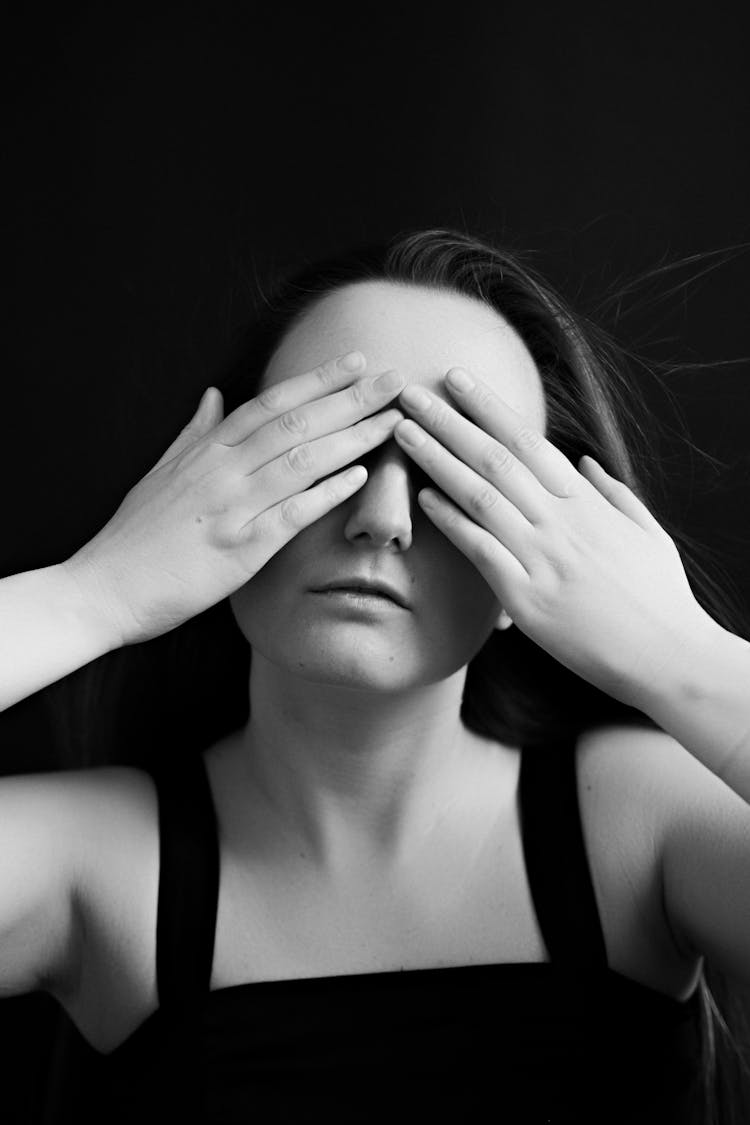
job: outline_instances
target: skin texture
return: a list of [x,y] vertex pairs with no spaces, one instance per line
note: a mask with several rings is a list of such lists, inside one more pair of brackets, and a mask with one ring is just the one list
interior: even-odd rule
[[[258,575],[230,599],[237,621],[253,647],[279,666],[307,679],[385,691],[438,681],[457,671],[470,660],[496,625],[507,627],[509,620],[491,589],[469,560],[437,530],[416,501],[417,488],[430,482],[392,439],[362,461],[369,469],[369,481],[350,499],[300,533],[268,562]],[[318,362],[346,342],[355,340],[368,359],[368,373],[394,368],[410,383],[423,385],[448,402],[442,379],[457,360],[479,371],[536,426],[545,426],[541,383],[532,359],[516,334],[494,311],[465,297],[411,287],[372,283],[353,286],[324,298],[285,339],[265,372],[264,387]],[[393,583],[409,602],[409,612],[392,614],[377,627],[322,610],[319,598],[309,596],[308,589],[336,576],[355,573],[381,577]]]
[[[472,561],[528,637],[581,677],[625,703],[647,711],[649,696],[667,691],[688,650],[708,644],[719,627],[696,601],[675,543],[647,507],[627,486],[609,475],[590,456],[579,459],[579,470],[484,381],[454,368],[446,380],[465,417],[423,389],[408,385],[399,400],[418,420],[399,421],[394,432],[397,441],[445,492],[423,489],[418,500],[438,528]],[[463,390],[456,381],[459,373],[465,380]]]
[[[180,619],[243,572],[230,604],[253,649],[248,726],[204,752],[221,828],[221,880],[212,986],[397,968],[545,960],[545,952],[526,882],[517,815],[518,750],[472,734],[459,719],[467,663],[493,627],[513,625],[607,690],[608,655],[621,652],[655,695],[670,701],[663,726],[686,710],[695,723],[695,759],[664,731],[610,727],[585,733],[576,753],[582,825],[612,968],[670,996],[687,997],[696,983],[700,954],[747,980],[748,962],[746,758],[738,738],[747,731],[746,649],[708,648],[672,541],[626,487],[585,461],[574,467],[546,439],[542,388],[531,358],[501,317],[474,300],[432,290],[376,283],[348,288],[324,299],[288,334],[267,371],[267,387],[276,382],[276,413],[255,399],[224,419],[215,393],[97,540],[105,557],[116,559],[143,611],[144,580],[162,608],[166,584],[198,602],[167,607]],[[3,987],[10,994],[44,986],[60,1000],[92,1043],[106,1051],[123,1041],[158,1004],[154,955],[159,877],[158,807],[152,782],[143,771],[114,768],[8,781],[3,817],[8,855],[37,856],[5,879]],[[342,575],[386,577],[409,604],[401,609],[325,601],[310,588]],[[334,358],[355,348],[368,358],[359,392],[376,372],[396,368],[406,385],[375,399],[354,397]],[[299,447],[285,415],[291,407],[318,439],[308,483],[328,473],[312,509],[287,453]],[[657,673],[677,643],[702,678],[679,697]],[[736,793],[724,783],[709,750],[727,710],[739,729],[729,741]],[[339,468],[366,450],[367,482],[340,499],[329,492]],[[444,376],[459,365],[479,380],[473,397],[455,396]],[[205,528],[230,516],[248,529],[239,547],[230,533],[218,544]],[[375,411],[385,434],[354,438],[353,422]],[[307,521],[301,532],[277,515],[284,496]],[[424,442],[410,447],[404,413],[420,420]],[[419,385],[435,394],[422,414],[407,393]],[[424,507],[426,477],[442,490],[436,509]],[[324,397],[334,375],[344,397]]]
[[[467,664],[495,627],[509,627],[510,620],[483,576],[419,508],[416,489],[427,481],[416,474],[413,460],[391,438],[363,460],[370,474],[363,488],[286,544],[255,577],[229,598],[236,620],[252,646],[251,721],[232,751],[242,760],[235,783],[252,788],[255,807],[259,796],[321,862],[335,866],[358,855],[379,861],[423,838],[447,804],[457,809],[464,794],[466,816],[496,757],[463,727],[458,714]],[[526,347],[502,318],[481,303],[457,294],[379,282],[351,286],[324,297],[286,336],[266,370],[265,385],[289,378],[332,355],[356,348],[366,356],[368,374],[395,368],[407,383],[418,383],[448,401],[443,376],[456,363],[478,371],[535,426],[544,426],[545,410],[540,378]],[[409,609],[390,609],[368,615],[332,606],[309,590],[334,577],[354,574],[386,578],[404,595]]]
[[[265,385],[291,389],[294,377],[355,348],[368,359],[361,378],[395,368],[409,388],[425,387],[436,396],[422,416],[404,391],[393,390],[402,413],[418,417],[428,440],[411,450],[401,443],[414,423],[393,417],[390,434],[363,458],[370,475],[361,487],[271,552],[265,535],[250,536],[251,549],[269,549],[270,559],[229,598],[238,623],[252,646],[249,724],[205,752],[220,824],[221,876],[212,987],[229,987],[249,980],[546,959],[523,868],[517,802],[518,749],[468,732],[459,715],[467,663],[492,628],[510,623],[557,645],[560,660],[585,653],[599,673],[613,634],[637,646],[654,631],[653,607],[687,620],[689,611],[671,542],[619,483],[569,463],[544,438],[544,405],[538,373],[520,340],[495,313],[471,299],[425,289],[376,283],[351,287],[325,298],[288,334],[269,366]],[[691,993],[704,949],[722,965],[746,967],[747,928],[739,911],[747,869],[747,806],[666,734],[611,727],[579,739],[578,771],[582,824],[611,964],[616,971],[675,997]],[[88,801],[98,817],[95,826],[71,802],[71,822],[89,824],[70,871],[87,871],[91,915],[109,936],[68,1008],[106,1050],[120,1042],[157,1005],[153,953],[159,868],[158,821],[154,795],[135,771],[118,775],[117,799]],[[324,600],[310,588],[355,573],[386,578],[408,606],[372,608]],[[444,376],[459,365],[481,380],[480,397],[471,402],[452,396]],[[535,623],[534,582],[556,550],[562,564]],[[423,510],[425,472],[443,492],[442,517]],[[247,438],[247,456],[259,460],[260,443],[280,436],[272,426]],[[121,949],[131,971],[112,975],[112,948]],[[476,486],[495,499],[487,506],[465,508]],[[481,461],[494,439],[507,450],[500,462]],[[220,424],[219,432],[247,422],[245,409]],[[523,518],[537,534],[511,542]],[[627,628],[616,628],[624,596],[629,595]],[[239,497],[261,495],[257,481],[240,487]],[[575,609],[582,590],[586,606],[599,599],[588,616]],[[513,445],[521,426],[534,442]],[[336,406],[321,399],[315,410],[332,414]],[[102,838],[110,840],[110,858],[102,862]],[[128,996],[111,1002],[124,979]],[[126,810],[120,834],[111,829]],[[127,859],[120,879],[111,875]]]

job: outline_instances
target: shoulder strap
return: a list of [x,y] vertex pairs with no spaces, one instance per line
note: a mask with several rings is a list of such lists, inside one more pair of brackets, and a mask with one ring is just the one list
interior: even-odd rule
[[576,736],[540,746],[522,747],[519,788],[522,840],[528,881],[540,928],[552,962],[566,966],[594,969],[607,967],[607,953],[587,857],[581,824],[576,772]]
[[160,768],[154,775],[158,795],[160,848],[160,861],[156,945],[157,986],[160,1006],[172,1012],[186,1014],[202,1002],[208,992],[213,958],[219,883],[219,849],[217,821],[205,764],[200,754],[188,754],[182,759]]

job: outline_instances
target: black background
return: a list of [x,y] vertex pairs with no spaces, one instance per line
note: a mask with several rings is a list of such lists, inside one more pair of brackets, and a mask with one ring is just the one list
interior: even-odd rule
[[[672,511],[690,533],[716,550],[746,609],[750,608],[747,427],[750,420],[748,301],[750,165],[747,28],[726,11],[646,6],[575,7],[465,3],[447,7],[349,5],[343,14],[313,5],[90,6],[29,7],[3,37],[3,73],[8,86],[4,140],[6,294],[3,303],[1,573],[59,562],[97,530],[191,414],[270,273],[345,245],[415,227],[442,225],[495,235],[536,253],[536,263],[579,308],[591,309],[604,294],[653,268],[686,261],[633,290],[609,322],[626,344],[675,369],[665,382],[676,400],[640,369],[638,375],[655,413],[669,429],[661,437]],[[31,1080],[44,1075],[52,1023],[44,997],[6,1001],[1,1016],[4,1100],[32,1107]],[[33,697],[0,716],[3,772],[54,768],[41,707]]]

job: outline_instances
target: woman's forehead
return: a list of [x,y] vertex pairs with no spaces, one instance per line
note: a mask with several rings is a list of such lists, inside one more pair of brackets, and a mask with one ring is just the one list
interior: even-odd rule
[[460,365],[475,374],[536,427],[544,430],[546,419],[543,388],[534,360],[514,329],[494,310],[477,299],[441,289],[392,282],[376,281],[352,284],[325,295],[312,306],[285,336],[269,363],[263,382],[267,385],[305,372],[333,357],[354,350],[361,350],[367,358],[367,375],[394,368],[409,382],[420,383],[450,402],[442,382],[449,368]]

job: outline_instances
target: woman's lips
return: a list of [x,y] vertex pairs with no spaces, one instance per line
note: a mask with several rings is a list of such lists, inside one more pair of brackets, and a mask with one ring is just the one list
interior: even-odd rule
[[333,587],[323,590],[313,590],[312,592],[332,603],[347,606],[381,610],[388,609],[403,611],[405,607],[401,605],[383,591],[371,588],[361,587]]
[[384,579],[376,578],[372,576],[357,576],[351,575],[328,581],[321,587],[313,588],[313,592],[325,594],[340,592],[351,596],[372,597],[378,597],[394,603],[400,608],[409,609],[406,600],[394,584]]

